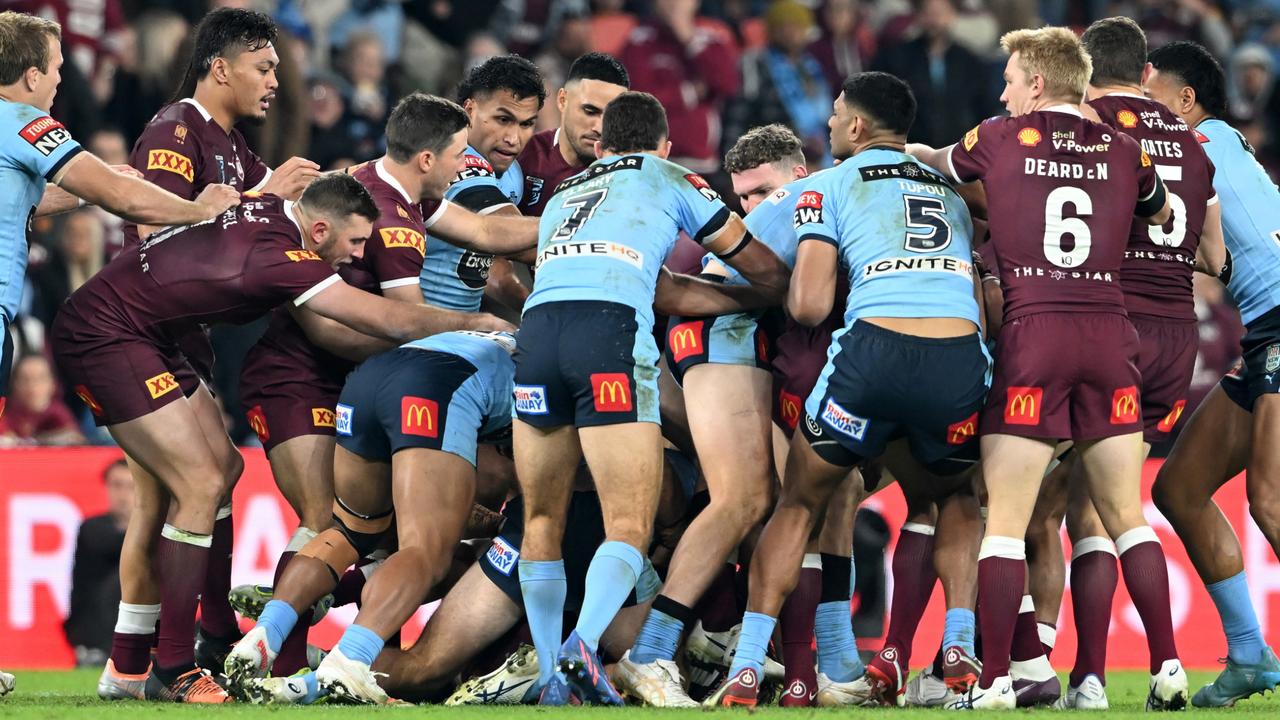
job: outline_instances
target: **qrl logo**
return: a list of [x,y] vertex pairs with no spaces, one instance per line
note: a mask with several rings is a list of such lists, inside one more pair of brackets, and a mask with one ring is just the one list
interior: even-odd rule
[[1133,424],[1137,422],[1139,405],[1138,398],[1138,391],[1136,386],[1128,386],[1128,387],[1116,389],[1113,394],[1112,409],[1110,424],[1117,425]]
[[671,351],[673,360],[678,363],[691,356],[696,356],[704,353],[702,338],[705,321],[692,321],[675,325],[670,329],[668,337],[668,344]]
[[1005,423],[1013,425],[1038,425],[1040,421],[1040,415],[1043,397],[1043,389],[1039,387],[1012,386],[1007,389],[1007,394],[1005,414]]
[[179,387],[173,374],[169,372],[166,372],[145,380],[145,384],[151,398],[157,399]]
[[978,412],[974,414],[962,421],[953,424],[948,427],[947,434],[947,443],[953,445],[963,445],[976,435],[978,420]]
[[813,191],[807,191],[802,193],[797,201],[794,217],[794,225],[798,228],[806,224],[820,224],[823,220],[823,194]]
[[435,400],[413,396],[403,396],[402,400],[401,415],[401,434],[432,438],[438,438],[438,405]]
[[590,377],[593,390],[594,407],[597,412],[630,412],[633,408],[629,375],[622,373],[593,373]]
[[256,405],[246,413],[247,420],[251,429],[255,432],[261,442],[266,443],[270,438],[269,428],[261,405]]
[[1158,431],[1167,433],[1171,432],[1178,422],[1184,410],[1186,402],[1184,398],[1175,403],[1168,414],[1161,421],[1157,426]]

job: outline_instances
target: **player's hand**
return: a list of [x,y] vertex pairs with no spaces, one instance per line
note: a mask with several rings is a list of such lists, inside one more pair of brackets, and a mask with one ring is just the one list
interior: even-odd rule
[[318,164],[307,159],[295,156],[286,161],[274,170],[268,182],[261,188],[261,192],[274,194],[290,200],[296,200],[310,183],[321,174]]
[[221,184],[211,184],[204,188],[194,202],[203,207],[207,211],[206,218],[215,217],[230,208],[239,204],[240,200],[240,192],[229,185]]
[[129,165],[125,164],[123,165],[111,165],[110,168],[118,174],[139,178],[139,179],[143,178],[143,173]]
[[473,316],[472,323],[469,329],[477,331],[489,331],[515,333],[517,328],[512,324],[501,318],[488,313],[478,313]]

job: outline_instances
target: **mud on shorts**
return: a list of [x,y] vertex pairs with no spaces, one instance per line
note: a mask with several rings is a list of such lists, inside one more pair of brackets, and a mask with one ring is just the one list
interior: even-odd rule
[[475,465],[478,436],[485,421],[484,390],[472,362],[450,353],[414,348],[399,348],[371,357],[349,375],[336,406],[336,432],[338,445],[368,460],[388,462],[394,453],[405,448],[425,448],[454,454]]
[[977,460],[978,415],[987,394],[990,360],[978,333],[954,338],[926,338],[902,334],[859,320],[835,341],[832,355],[807,401],[801,430],[819,456],[832,465],[850,467],[883,454],[888,443],[905,436],[915,459],[938,475],[953,475]]
[[1242,364],[1223,377],[1220,383],[1226,395],[1246,411],[1252,412],[1254,404],[1261,395],[1280,393],[1280,307],[1276,307],[1257,318],[1247,326],[1245,335],[1241,342],[1242,352]]
[[535,306],[525,312],[517,338],[513,415],[535,427],[548,428],[563,426],[589,427],[636,422],[660,423],[658,391],[658,348],[649,327],[641,327],[636,310],[623,304],[600,301],[561,301]]

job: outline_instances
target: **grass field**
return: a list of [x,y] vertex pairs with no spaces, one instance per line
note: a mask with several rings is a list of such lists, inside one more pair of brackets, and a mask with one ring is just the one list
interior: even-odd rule
[[[130,702],[107,703],[99,700],[94,693],[97,671],[73,671],[69,672],[19,672],[17,691],[0,701],[0,718],[30,719],[61,718],[125,719],[162,718],[176,720],[217,715],[232,718],[274,718],[293,716],[319,719],[360,717],[369,711],[399,714],[425,714],[486,720],[526,717],[546,718],[559,716],[581,719],[585,715],[625,713],[632,717],[675,717],[692,711],[641,709],[548,709],[504,707],[447,708],[436,706],[422,706],[415,708],[361,708],[330,706],[291,708],[232,706],[211,708]],[[1135,718],[1142,716],[1146,690],[1146,675],[1141,672],[1110,673],[1108,687],[1112,709],[1106,718]],[[816,713],[866,714],[891,712],[905,720],[934,716],[945,711],[915,709],[893,710],[861,709],[838,710],[765,708],[755,712],[771,715],[796,717],[801,714]],[[1263,698],[1255,697],[1230,710],[1212,711],[1231,716],[1280,717],[1280,702],[1274,694]],[[1213,678],[1211,673],[1195,672],[1190,674],[1193,689]],[[718,711],[728,715],[740,711]],[[1195,714],[1210,712],[1191,709]],[[1039,713],[1054,713],[1048,709]]]

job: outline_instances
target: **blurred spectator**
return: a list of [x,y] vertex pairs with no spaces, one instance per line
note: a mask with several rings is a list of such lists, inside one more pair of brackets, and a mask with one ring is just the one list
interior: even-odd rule
[[456,2],[449,0],[409,0],[404,7],[408,16],[418,20],[433,37],[454,48],[462,48],[469,38],[479,32],[488,31],[504,43],[523,15],[524,0],[467,0]]
[[102,268],[106,255],[104,244],[104,230],[99,209],[85,208],[68,214],[61,222],[61,231],[57,233],[48,257],[32,275],[35,293],[31,312],[49,328],[57,312],[67,297]]
[[110,650],[120,596],[118,566],[126,528],[133,508],[134,480],[126,462],[122,457],[108,465],[103,474],[108,506],[107,512],[86,519],[80,527],[77,538],[72,573],[72,582],[68,615],[63,626],[68,641],[75,650],[77,668],[102,667]]
[[[109,165],[127,165],[129,148],[123,135],[118,129],[108,127],[101,129],[89,136],[85,144],[89,150]],[[91,212],[98,218],[103,230],[103,248],[106,260],[111,259],[123,249],[125,241],[123,230],[124,226],[123,219],[95,206]]]
[[124,36],[120,58],[121,66],[115,77],[113,96],[106,108],[106,113],[125,135],[127,144],[131,146],[145,125],[173,94],[185,57],[180,51],[191,27],[179,14],[152,9],[131,22],[131,31]]
[[471,37],[465,45],[463,55],[464,76],[491,58],[507,54],[507,50],[498,38],[491,33],[481,32]]
[[1237,309],[1229,303],[1223,286],[1217,279],[1195,272],[1193,279],[1195,310],[1198,320],[1199,344],[1186,407],[1182,415],[1188,417],[1226,372],[1230,370],[1240,356],[1240,340],[1244,333]]
[[632,89],[651,93],[664,105],[672,132],[672,160],[698,172],[709,173],[718,169],[720,140],[719,121],[721,105],[738,91],[737,53],[728,40],[728,33],[697,22],[698,0],[653,0],[654,16],[638,24],[619,57],[631,75]]
[[820,15],[822,34],[810,46],[809,51],[821,64],[830,85],[832,98],[837,97],[844,79],[867,68],[875,54],[876,46],[875,35],[870,26],[868,8],[869,3],[862,0],[827,0]]
[[43,354],[29,354],[17,360],[13,367],[9,395],[4,414],[0,419],[0,446],[27,445],[65,445],[78,444],[84,441],[72,412],[57,396],[57,387],[51,363]]
[[[507,42],[510,51],[531,58],[559,38],[564,23],[572,20],[589,21],[590,11],[590,3],[586,0],[522,0],[523,10],[516,23],[511,27]],[[545,76],[547,70],[539,64]],[[573,56],[590,50],[589,47]]]
[[377,35],[365,33],[352,36],[344,54],[343,67],[344,76],[350,84],[349,111],[355,115],[377,124],[380,131],[388,112],[388,96],[385,75],[386,68],[383,43]]
[[882,50],[872,69],[893,73],[904,80],[912,87],[918,106],[915,121],[909,133],[910,141],[941,147],[955,142],[980,121],[995,113],[997,106],[986,81],[989,74],[987,65],[970,50],[954,42],[952,31],[957,9],[955,0],[920,0],[917,22],[920,33],[914,40]]
[[329,41],[334,49],[342,50],[359,35],[373,35],[382,41],[381,50],[388,64],[398,63],[401,53],[404,22],[404,12],[400,0],[350,0],[348,9],[333,21],[329,29]]
[[1123,15],[1133,18],[1143,29],[1147,36],[1148,47],[1157,48],[1175,40],[1189,40],[1201,43],[1212,53],[1223,59],[1230,56],[1234,43],[1232,32],[1218,3],[1213,0],[1124,0],[1111,4],[1107,11],[1108,15]]
[[324,169],[333,169],[354,164],[357,152],[356,143],[361,142],[361,138],[357,137],[351,118],[347,114],[344,94],[345,82],[335,75],[324,73],[314,77],[310,83],[310,143],[307,156]]
[[1261,119],[1272,127],[1276,125],[1280,111],[1280,98],[1274,93],[1276,84],[1273,57],[1263,46],[1253,43],[1241,46],[1232,57],[1230,65],[1230,86],[1228,90],[1229,112],[1231,117],[1242,120]]
[[[593,50],[592,23],[590,15],[564,15],[546,50],[533,58],[542,75],[549,99],[554,98],[557,90],[563,86],[569,67],[576,58]],[[540,112],[537,124],[538,131],[560,126],[560,113],[556,102],[546,102]]]
[[62,37],[66,62],[75,64],[80,72],[89,82],[94,98],[103,105],[111,96],[125,22],[119,0],[18,0],[12,9],[33,14],[58,22],[62,28]]
[[812,11],[795,0],[777,0],[768,7],[765,18],[768,32],[768,47],[744,54],[741,65],[741,93],[727,104],[724,116],[723,153],[743,134],[751,128],[773,123],[780,123],[794,129],[804,143],[806,156],[813,159],[828,157],[829,133],[827,122],[831,114],[834,96],[821,64],[807,49],[816,27]]

